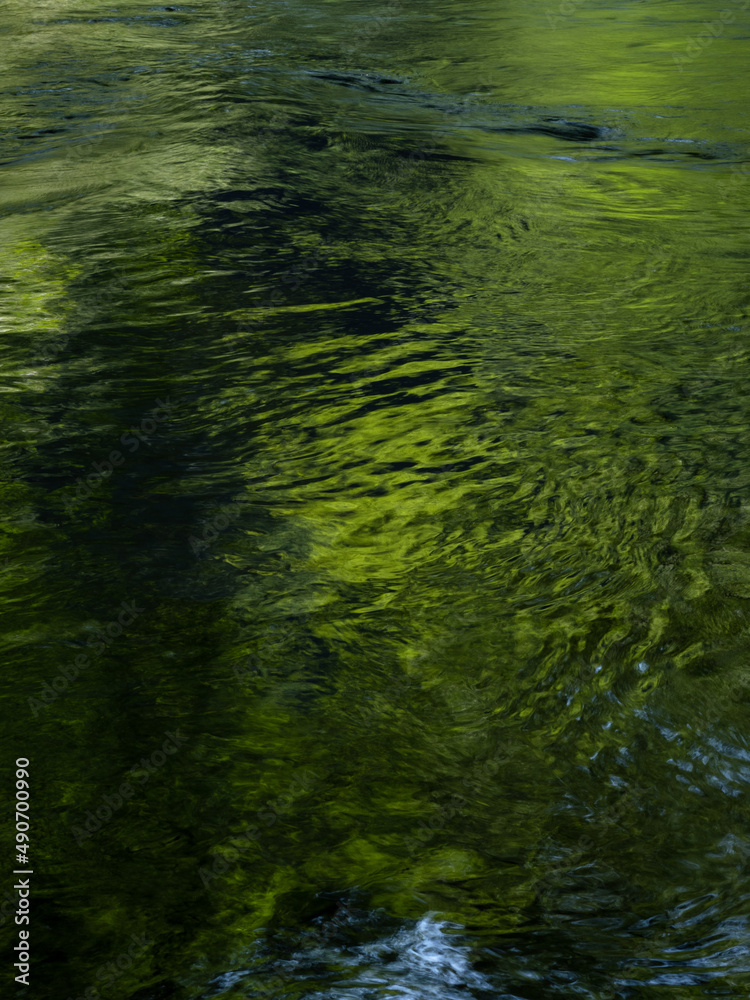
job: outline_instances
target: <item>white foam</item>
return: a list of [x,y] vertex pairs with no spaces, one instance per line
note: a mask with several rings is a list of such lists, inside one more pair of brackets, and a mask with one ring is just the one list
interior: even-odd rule
[[492,986],[487,979],[472,968],[468,948],[459,944],[449,930],[461,930],[458,925],[437,921],[432,914],[426,914],[414,927],[402,929],[389,937],[340,952],[332,947],[318,949],[317,959],[356,970],[346,978],[345,984],[309,995],[311,1000],[371,1000],[377,997],[401,997],[410,1000],[468,1000],[470,988],[491,991]]

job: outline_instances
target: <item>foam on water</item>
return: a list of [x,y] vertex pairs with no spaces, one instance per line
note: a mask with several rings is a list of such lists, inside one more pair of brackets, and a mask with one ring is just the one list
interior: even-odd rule
[[[455,933],[461,931],[460,925],[437,919],[435,914],[428,914],[415,923],[367,943],[348,945],[344,942],[319,943],[296,950],[287,960],[276,963],[274,969],[261,976],[249,970],[228,972],[215,980],[209,996],[222,996],[226,990],[252,984],[252,996],[275,996],[274,991],[284,983],[308,981],[312,989],[304,994],[306,1000],[370,1000],[395,997],[411,1000],[466,1000],[471,997],[499,996],[491,983],[472,967],[469,947],[459,942]],[[335,982],[322,988],[322,980],[335,978]]]
[[442,1000],[465,1000],[468,990],[492,990],[491,984],[471,967],[468,947],[455,943],[448,930],[460,930],[459,925],[436,920],[433,914],[427,914],[413,927],[401,929],[390,937],[356,947],[348,954],[330,954],[331,949],[321,949],[320,958],[357,969],[355,975],[343,986],[312,994],[316,1000],[333,1000],[356,997],[395,996],[419,1000],[431,998]]

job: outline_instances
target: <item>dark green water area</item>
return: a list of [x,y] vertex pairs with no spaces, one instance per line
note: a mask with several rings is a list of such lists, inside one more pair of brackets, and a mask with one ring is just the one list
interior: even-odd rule
[[[0,105],[1,488],[0,891],[3,997],[37,1000],[694,1000],[750,997],[750,112],[750,8],[748,1],[418,0],[213,0],[173,5],[14,0],[4,5]],[[30,986],[17,982],[16,787],[16,760],[29,760]]]

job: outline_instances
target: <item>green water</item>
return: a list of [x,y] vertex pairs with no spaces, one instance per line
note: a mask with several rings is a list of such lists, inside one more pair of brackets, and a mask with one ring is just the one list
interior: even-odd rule
[[[667,3],[353,2],[101,6],[59,1],[5,7],[6,55],[0,74],[0,321],[2,325],[2,714],[4,995],[47,1000],[190,1000],[238,997],[356,1000],[744,998],[750,991],[750,665],[750,481],[748,311],[750,160],[748,4]],[[30,759],[31,986],[13,982],[15,759]]]

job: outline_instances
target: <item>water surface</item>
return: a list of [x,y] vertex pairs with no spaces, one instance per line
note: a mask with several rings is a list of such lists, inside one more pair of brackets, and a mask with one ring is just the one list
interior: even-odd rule
[[[59,0],[6,10],[7,63],[0,73],[3,375],[3,760],[29,757],[32,771],[33,987],[40,999],[197,1000],[210,997],[381,998],[634,998],[744,996],[750,970],[748,647],[750,568],[747,314],[749,155],[747,4],[659,3],[318,3],[87,6]],[[17,931],[3,909],[10,950]]]

